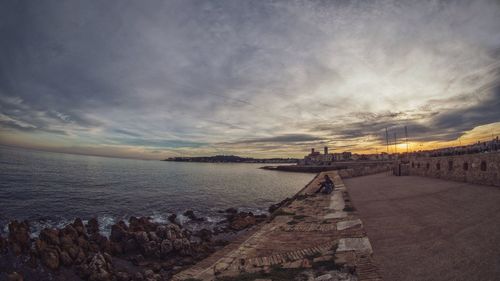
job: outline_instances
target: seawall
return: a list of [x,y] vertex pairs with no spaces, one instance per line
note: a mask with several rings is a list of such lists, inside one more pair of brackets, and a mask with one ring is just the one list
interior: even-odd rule
[[353,161],[349,162],[335,162],[330,165],[313,166],[311,165],[292,165],[270,166],[266,166],[261,168],[263,169],[274,170],[290,172],[315,173],[330,171],[337,171],[342,178],[346,178],[366,175],[378,173],[391,170],[393,165],[393,161]]
[[452,156],[432,157],[409,157],[409,163],[401,165],[401,171],[402,175],[406,174],[420,176],[439,178],[449,180],[465,182],[488,185],[500,186],[500,152],[492,152],[490,153],[481,153]]

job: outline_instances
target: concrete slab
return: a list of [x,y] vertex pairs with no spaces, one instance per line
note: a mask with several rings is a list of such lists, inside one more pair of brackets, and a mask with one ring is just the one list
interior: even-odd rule
[[344,199],[342,193],[342,191],[333,191],[332,194],[330,201],[329,209],[337,211],[341,211],[344,209],[345,205]]
[[339,240],[339,244],[336,252],[354,251],[368,253],[372,253],[372,248],[369,240],[366,236],[362,238],[343,238]]
[[347,217],[347,213],[345,212],[336,212],[332,213],[329,213],[327,214],[322,218],[327,219],[334,219],[343,218]]
[[342,230],[350,228],[354,226],[361,225],[362,223],[360,219],[355,219],[357,220],[342,221],[337,223],[337,230]]

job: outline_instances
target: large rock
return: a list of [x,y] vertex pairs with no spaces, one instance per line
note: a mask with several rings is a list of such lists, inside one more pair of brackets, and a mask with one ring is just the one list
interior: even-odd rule
[[60,261],[62,265],[67,266],[67,267],[72,265],[73,264],[73,260],[67,252],[63,251],[62,251],[60,255]]
[[74,229],[78,232],[79,235],[81,235],[85,234],[85,228],[83,222],[80,218],[76,218],[72,225]]
[[135,238],[137,242],[141,247],[149,242],[149,238],[146,232],[145,231],[135,232]]
[[13,272],[7,275],[7,280],[10,281],[22,281],[24,280],[23,275],[17,272]]
[[252,213],[248,213],[242,212],[231,218],[230,223],[230,228],[237,231],[247,228],[256,224],[256,219]]
[[207,242],[211,240],[213,235],[212,231],[209,230],[204,228],[194,234],[194,236],[195,236],[199,237],[202,241]]
[[160,250],[162,255],[168,255],[173,249],[173,245],[171,241],[166,239],[162,241],[161,244]]
[[100,253],[97,253],[90,257],[90,259],[87,263],[88,269],[90,273],[89,280],[94,281],[106,281],[111,280],[113,271],[112,264],[106,259],[104,255]]
[[127,272],[119,271],[121,272],[116,272],[115,274],[117,281],[130,281],[131,279],[131,277],[129,273]]
[[47,244],[52,245],[60,245],[59,232],[57,229],[46,228],[41,231],[39,236],[41,240],[45,241]]
[[90,234],[98,233],[99,231],[99,226],[97,218],[92,218],[88,221],[87,226],[87,232]]
[[138,243],[137,243],[136,239],[132,238],[128,239],[122,243],[123,252],[126,253],[132,253],[138,251],[139,247]]
[[73,240],[73,241],[77,239],[79,235],[78,231],[70,224],[66,226],[65,226],[62,231],[61,230],[63,236],[68,238],[69,239]]
[[111,229],[110,240],[114,242],[120,242],[127,238],[127,231],[124,229],[118,224],[114,224]]
[[44,265],[48,268],[52,270],[56,270],[59,268],[60,264],[59,254],[56,248],[52,246],[45,248],[41,253],[41,260]]
[[21,253],[25,253],[29,251],[31,247],[31,243],[29,231],[29,225],[27,221],[21,222],[14,220],[8,225],[9,231],[9,241],[13,250],[16,255],[20,255]]
[[0,235],[0,253],[2,253],[6,250],[7,246],[7,240],[1,236],[1,233]]
[[183,215],[187,217],[191,220],[198,221],[202,221],[206,220],[204,218],[200,218],[196,216],[193,210],[188,210],[184,212]]

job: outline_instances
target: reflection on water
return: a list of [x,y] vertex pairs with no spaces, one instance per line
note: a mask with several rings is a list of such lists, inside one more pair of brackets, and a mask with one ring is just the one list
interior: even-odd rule
[[312,174],[287,173],[257,169],[263,164],[232,164],[186,163],[121,159],[42,152],[14,148],[0,147],[0,224],[5,227],[5,222],[11,219],[28,219],[42,226],[51,226],[64,223],[77,217],[88,219],[96,215],[104,225],[108,225],[116,220],[130,216],[150,216],[157,220],[164,220],[171,213],[181,213],[187,209],[192,209],[200,215],[209,217],[212,222],[221,219],[217,210],[236,207],[257,212],[266,210],[269,205],[294,194],[312,178]]

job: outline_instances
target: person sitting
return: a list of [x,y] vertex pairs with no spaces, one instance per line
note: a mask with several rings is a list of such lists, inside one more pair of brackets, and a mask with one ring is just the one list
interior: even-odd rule
[[324,194],[329,194],[333,191],[334,187],[334,184],[330,177],[327,175],[324,176],[324,181],[320,183],[320,187],[319,188],[315,193],[317,193],[321,192]]

